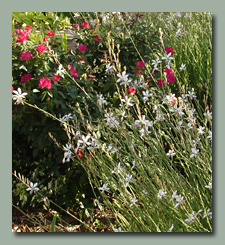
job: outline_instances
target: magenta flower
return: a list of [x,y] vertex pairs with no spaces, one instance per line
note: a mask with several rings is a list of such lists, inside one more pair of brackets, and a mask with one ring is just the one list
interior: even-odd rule
[[32,56],[29,52],[23,52],[20,57],[21,60],[27,60],[33,58],[33,54]]
[[81,45],[83,44],[79,45],[78,47],[81,52],[85,52],[87,48],[87,46],[85,45]]
[[37,46],[36,50],[38,53],[42,53],[46,50],[46,46],[43,44],[41,44]]

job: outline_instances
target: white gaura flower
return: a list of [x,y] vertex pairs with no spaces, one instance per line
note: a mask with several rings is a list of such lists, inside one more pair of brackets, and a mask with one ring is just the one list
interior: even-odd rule
[[184,204],[183,198],[185,198],[183,196],[179,195],[177,197],[176,195],[176,199],[175,197],[177,203],[175,203],[177,204],[173,207],[176,208],[180,205],[178,204]]
[[143,92],[144,97],[143,98],[144,102],[146,102],[147,101],[149,97],[153,96],[153,95],[151,92],[150,94],[148,90],[144,91]]
[[121,99],[122,102],[126,102],[124,103],[128,106],[133,106],[133,104],[129,102],[131,101],[132,97],[128,98],[128,96],[125,96],[125,99]]
[[195,221],[196,221],[197,217],[197,215],[194,210],[192,213],[188,215],[188,219],[185,219],[186,224],[187,223],[191,223]]
[[199,134],[204,134],[205,132],[204,131],[205,127],[198,126],[200,127],[197,129]]
[[123,71],[121,76],[121,74],[118,74],[116,75],[120,78],[116,81],[121,83],[120,84],[120,85],[124,84],[128,85],[131,81],[132,80],[128,80],[128,75],[126,75],[126,71]]
[[113,68],[110,63],[106,65],[106,73],[108,74],[112,74],[113,72]]
[[175,200],[177,196],[177,191],[178,190],[174,191],[170,200],[171,202],[174,198]]
[[186,66],[185,68],[186,65],[182,63],[180,69],[179,67],[180,71],[182,71],[186,70]]
[[197,97],[194,92],[190,92],[189,90],[187,95],[186,93],[186,97],[189,97],[192,101],[192,99]]
[[30,193],[31,195],[34,191],[34,193],[40,189],[37,187],[38,183],[33,184],[31,181],[30,186],[30,187],[25,190],[30,191]]
[[135,167],[139,166],[137,165],[135,160],[133,160],[133,166],[131,168],[132,171]]
[[193,123],[188,123],[187,126],[188,126],[187,130],[192,129],[193,129],[192,124]]
[[191,148],[192,154],[191,153],[190,158],[192,158],[198,154],[199,152],[199,150],[195,148]]
[[13,93],[16,95],[12,95],[12,99],[17,101],[14,103],[16,104],[20,104],[24,105],[23,101],[21,100],[24,99],[27,94],[26,92],[22,93],[21,88],[18,88],[17,91],[13,90]]
[[173,157],[175,154],[176,153],[172,150],[168,150],[170,151],[166,154],[168,157]]
[[206,137],[209,138],[211,141],[212,139],[212,131],[209,130],[209,135]]
[[212,217],[212,212],[210,212],[210,209],[207,209],[206,213],[203,217],[203,218],[208,217],[211,219]]
[[204,113],[204,116],[209,120],[213,119],[212,118],[212,112],[208,112],[210,111],[208,109],[206,113]]
[[64,146],[63,148],[65,152],[64,153],[64,157],[62,161],[63,165],[65,162],[69,162],[71,158],[73,161],[73,155],[72,157],[73,154],[71,150],[72,146],[71,144],[68,145],[67,143],[65,148]]
[[117,174],[122,173],[123,169],[121,166],[121,165],[120,161],[118,164],[111,173],[113,174],[114,173],[119,173]]
[[119,229],[114,228],[114,231],[117,232],[123,232],[121,227],[117,228]]
[[65,115],[61,118],[59,118],[60,121],[65,122],[70,119],[74,119],[73,118],[71,115],[71,113],[70,113],[66,115]]
[[157,58],[156,60],[152,60],[152,65],[154,65],[154,68],[157,68],[158,64],[159,64],[163,61],[161,61]]
[[102,192],[106,191],[107,193],[110,189],[111,188],[107,188],[108,184],[108,183],[104,184],[103,185],[103,186],[99,188],[98,189]]
[[210,181],[209,184],[206,186],[204,187],[207,188],[212,189],[212,183]]
[[161,199],[166,196],[167,192],[166,192],[162,189],[160,189],[157,195],[157,198],[160,199]]
[[77,144],[77,148],[83,148],[87,146],[90,146],[91,145],[91,141],[90,143],[89,139],[93,140],[93,139],[89,133],[87,136],[82,135],[82,139],[80,140],[78,140]]
[[133,198],[131,201],[130,207],[137,204],[135,204],[138,200],[135,198]]
[[60,64],[56,73],[58,75],[65,74],[66,72],[67,71],[63,68],[62,64]]
[[172,57],[171,56],[171,51],[170,53],[163,55],[165,56],[160,59],[167,61],[165,62],[169,62],[174,58]]
[[174,224],[172,224],[172,225],[168,231],[168,232],[172,232],[173,228],[174,228]]
[[113,148],[111,144],[110,144],[107,149],[107,152],[112,153],[114,153],[118,151],[118,149],[117,148]]
[[128,188],[126,187],[130,184],[129,183],[133,182],[132,179],[132,175],[127,174],[127,177],[124,179],[128,182],[125,184],[125,188]]
[[104,94],[100,94],[100,95],[97,102],[99,103],[97,104],[101,107],[104,103],[105,105],[106,101],[103,95]]
[[178,126],[176,127],[178,130],[182,130],[180,129],[185,126],[182,126],[183,123],[183,121],[182,120],[178,122]]
[[181,105],[178,109],[177,104],[175,104],[174,107],[174,109],[170,109],[168,110],[175,113],[172,115],[178,115],[176,114],[184,115],[184,112],[182,110],[184,109]]

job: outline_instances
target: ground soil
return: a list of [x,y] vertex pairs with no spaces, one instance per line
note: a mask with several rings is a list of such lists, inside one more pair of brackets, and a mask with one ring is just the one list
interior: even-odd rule
[[[20,211],[13,207],[12,214],[12,232],[50,232],[53,216],[52,214],[43,209],[33,211],[23,210],[24,214]],[[65,213],[60,212],[61,221],[57,219],[55,227],[55,232],[93,232],[78,221],[76,219]],[[90,219],[91,218],[83,217],[82,220],[84,222],[96,232],[110,232],[113,230],[109,226],[108,222],[105,216],[98,209],[93,210],[94,216],[92,223]],[[71,214],[80,219],[79,214],[80,211],[75,212],[72,210],[68,210]],[[115,222],[113,218],[110,214],[106,212],[112,223]],[[100,225],[96,221],[96,220],[100,221]]]

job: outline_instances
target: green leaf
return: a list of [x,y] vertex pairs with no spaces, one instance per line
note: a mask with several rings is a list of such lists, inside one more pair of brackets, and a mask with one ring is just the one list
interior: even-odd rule
[[57,92],[60,94],[65,100],[66,98],[62,92],[60,91]]
[[55,227],[56,221],[58,214],[59,213],[55,213],[51,224],[51,232],[55,232]]
[[43,96],[41,100],[42,102],[44,100],[47,94],[47,91],[44,91],[43,94]]
[[38,154],[38,148],[35,148],[33,152],[33,156],[35,159]]
[[47,93],[52,99],[53,95],[51,92],[47,91]]
[[33,93],[41,92],[38,90],[38,89],[33,89]]

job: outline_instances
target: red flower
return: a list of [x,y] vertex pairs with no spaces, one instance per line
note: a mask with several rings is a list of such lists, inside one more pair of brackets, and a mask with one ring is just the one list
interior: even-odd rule
[[174,54],[173,49],[174,48],[166,46],[165,49],[166,53],[169,53],[167,54],[171,53],[172,56]]
[[175,104],[179,101],[178,100],[175,96],[172,101],[173,104]]
[[60,78],[60,76],[58,75],[54,75],[56,76],[53,76],[52,80],[55,82],[59,80]]
[[77,77],[76,67],[72,68],[71,69],[71,74],[72,76]]
[[164,85],[165,85],[164,80],[158,80],[157,84],[161,87]]
[[137,90],[132,87],[130,86],[129,85],[127,93],[130,94],[135,94],[136,91]]
[[36,50],[38,53],[42,53],[46,50],[46,46],[43,44],[41,44],[37,46]]
[[28,52],[23,52],[20,57],[21,60],[27,60],[32,58],[34,56],[32,55]]
[[39,83],[39,87],[43,88],[46,87],[49,89],[53,88],[52,87],[51,80],[47,78],[44,77],[40,79]]
[[12,85],[12,87],[12,92],[14,89]]
[[176,80],[175,76],[171,73],[170,73],[168,74],[167,75],[167,82],[169,83],[173,82],[173,84]]
[[86,52],[84,51],[88,48],[87,47],[86,45],[82,45],[82,44],[78,46],[80,51],[82,52]]
[[78,152],[78,157],[83,157],[83,154],[81,149],[79,148],[78,147],[77,154]]
[[48,31],[48,33],[46,35],[50,37],[55,35],[56,34],[52,32],[54,31]]
[[32,27],[30,26],[26,26],[26,30],[28,31],[32,29]]
[[174,71],[171,69],[167,69],[169,68],[163,70],[163,71],[168,74],[172,74]]
[[43,41],[46,42],[48,39],[48,37],[44,37]]
[[100,42],[101,42],[101,40],[98,35],[94,35],[96,36],[93,36],[93,38]]
[[86,28],[91,24],[89,22],[87,23],[83,22],[82,25],[85,29]]

